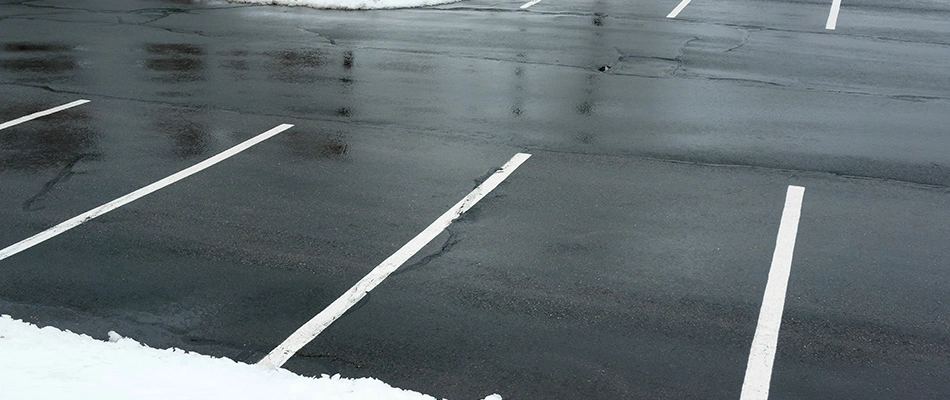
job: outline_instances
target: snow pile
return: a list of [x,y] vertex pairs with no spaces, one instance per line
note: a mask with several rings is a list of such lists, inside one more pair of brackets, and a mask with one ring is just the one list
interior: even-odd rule
[[[175,349],[161,350],[150,348],[110,331],[110,342],[99,341],[85,335],[78,335],[50,327],[42,328],[2,315],[0,319],[0,386],[3,400],[67,398],[77,400],[135,399],[142,400],[222,399],[235,400],[245,399],[398,400],[435,400],[431,396],[394,388],[376,379],[343,379],[338,376],[317,378],[302,377],[282,369],[269,369]],[[501,400],[501,396],[493,395],[484,400]]]
[[232,2],[241,3],[275,5],[298,6],[303,6],[321,9],[334,9],[357,10],[380,9],[409,8],[428,6],[453,3],[461,0],[227,0]]

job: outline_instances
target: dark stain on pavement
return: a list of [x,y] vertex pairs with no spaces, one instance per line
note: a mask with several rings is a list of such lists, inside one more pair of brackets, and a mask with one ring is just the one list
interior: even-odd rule
[[145,61],[145,68],[157,73],[151,78],[159,82],[174,83],[206,81],[205,71],[206,67],[205,57],[206,53],[202,47],[193,44],[177,43],[162,43],[160,44],[146,44],[145,49],[149,56]]

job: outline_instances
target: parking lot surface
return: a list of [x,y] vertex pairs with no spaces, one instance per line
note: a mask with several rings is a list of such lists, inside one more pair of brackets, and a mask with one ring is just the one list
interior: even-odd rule
[[[303,375],[374,376],[392,385],[450,399],[475,399],[496,392],[510,399],[751,398],[945,398],[950,395],[950,283],[947,279],[950,255],[950,74],[950,6],[941,2],[688,2],[468,1],[421,9],[345,11],[177,0],[97,1],[0,1],[0,313],[105,339],[110,329],[154,347],[172,347],[256,363],[491,177],[516,154],[531,155],[476,204],[456,218],[282,366]],[[752,361],[769,306],[778,310],[773,362],[756,382]],[[790,251],[787,283],[775,272],[783,242]],[[781,289],[783,303],[770,302],[767,287]],[[804,191],[799,203],[789,201],[797,187]]]

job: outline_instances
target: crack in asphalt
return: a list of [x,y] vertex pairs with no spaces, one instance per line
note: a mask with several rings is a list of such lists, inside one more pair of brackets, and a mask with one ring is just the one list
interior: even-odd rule
[[735,23],[723,23],[696,21],[684,20],[684,22],[696,24],[706,24],[739,29],[744,30],[763,31],[785,33],[791,33],[821,35],[831,35],[842,36],[850,38],[867,39],[875,40],[885,42],[932,45],[942,47],[950,47],[950,42],[931,42],[919,40],[912,40],[869,35],[863,35],[851,33],[842,33],[839,31],[816,31],[776,28],[758,25],[751,25]]
[[[720,163],[689,160],[683,158],[659,157],[640,154],[632,154],[626,153],[622,154],[572,151],[552,149],[536,146],[529,146],[524,148],[524,152],[543,152],[555,154],[565,154],[587,156],[601,156],[608,157],[629,158],[647,161],[718,168],[738,168],[753,169],[786,173],[808,173],[825,174],[843,178],[850,179],[902,184],[912,187],[924,189],[950,190],[950,184],[946,184],[884,177],[868,175],[859,175],[833,171],[826,169],[777,167],[751,163]],[[935,164],[931,167],[943,167]]]
[[744,28],[745,34],[743,38],[739,44],[735,46],[724,51],[724,53],[727,53],[738,49],[746,45],[752,33],[752,32],[757,29],[745,29]]
[[301,30],[308,33],[313,34],[319,37],[327,40],[327,42],[331,45],[337,45],[336,41],[332,38],[328,36],[324,35],[317,31],[313,29],[309,29],[298,26],[297,25],[297,29]]
[[679,48],[677,54],[673,59],[678,63],[671,73],[671,77],[676,77],[678,72],[682,67],[685,62],[681,59],[685,54],[685,50],[688,45],[693,42],[701,38],[695,36],[683,43]]
[[[783,84],[771,81],[751,79],[689,74],[687,75],[682,74],[682,58],[685,54],[685,48],[694,41],[702,39],[694,36],[679,47],[678,53],[674,58],[652,56],[620,55],[627,59],[648,59],[680,63],[671,72],[671,76],[660,76],[642,73],[617,71],[611,70],[608,75],[637,77],[655,79],[668,79],[674,77],[686,79],[700,79],[716,81],[734,81],[759,84],[802,91],[815,91],[827,93],[868,96],[915,102],[932,101],[950,101],[950,97],[906,94],[879,93],[837,90],[818,86]],[[476,56],[460,54],[451,56],[457,58],[464,59],[490,61],[575,69],[577,70],[590,71],[591,67],[587,65],[582,66],[559,63],[490,57]],[[423,50],[405,50],[365,46],[360,46],[353,49],[360,50],[386,51],[396,53],[447,56],[443,53]]]
[[145,9],[128,12],[128,14],[145,15],[153,13],[157,13],[160,14],[149,20],[137,23],[128,23],[123,20],[121,16],[117,17],[118,23],[122,25],[133,25],[144,26],[167,18],[173,15],[190,14],[192,13],[188,10],[177,8],[171,8],[167,9]]
[[36,211],[46,208],[44,207],[33,208],[32,205],[46,196],[50,192],[54,189],[57,184],[68,181],[72,176],[83,173],[81,172],[73,172],[73,167],[88,155],[82,154],[77,156],[72,160],[51,180],[45,183],[42,189],[37,193],[25,201],[22,205],[23,211],[30,212]]
[[417,262],[400,268],[390,275],[394,276],[409,272],[421,268],[450,251],[454,246],[460,242],[459,236],[458,232],[453,229],[450,225],[445,231],[449,234],[439,250],[431,254],[427,255]]

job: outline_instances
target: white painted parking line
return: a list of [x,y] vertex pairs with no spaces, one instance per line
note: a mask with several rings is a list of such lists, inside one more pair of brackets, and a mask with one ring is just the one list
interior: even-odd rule
[[772,262],[755,333],[752,344],[745,377],[741,393],[740,400],[767,400],[773,365],[786,294],[801,211],[804,188],[797,186],[788,186],[786,200],[777,238]]
[[59,224],[45,231],[0,250],[0,260],[7,258],[104,214],[156,191],[207,168],[215,164],[241,152],[293,126],[289,124],[282,124],[195,165],[135,191]]
[[533,0],[531,1],[530,1],[521,6],[520,9],[526,9],[541,2],[543,0]]
[[841,0],[833,0],[830,13],[828,19],[826,23],[826,29],[831,30],[836,29],[836,24],[840,8]]
[[691,0],[682,0],[682,1],[671,13],[667,15],[667,18],[674,18],[689,4]]
[[381,263],[340,297],[293,333],[282,343],[262,359],[258,364],[278,369],[299,350],[314,339],[325,329],[364,297],[397,269],[442,232],[455,220],[472,207],[494,189],[525,161],[532,155],[519,152],[480,185],[392,255]]
[[22,117],[0,124],[0,130],[2,130],[31,120],[45,116],[90,102],[90,100],[81,99],[76,101],[46,110],[38,112]]

